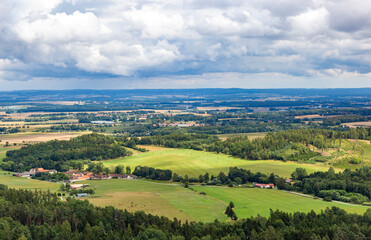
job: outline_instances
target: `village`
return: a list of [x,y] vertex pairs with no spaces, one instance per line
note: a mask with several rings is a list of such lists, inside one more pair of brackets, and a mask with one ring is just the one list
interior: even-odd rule
[[[107,175],[99,173],[100,174],[95,174],[91,172],[87,171],[80,172],[79,170],[70,170],[68,171],[63,173],[69,177],[69,178],[68,182],[72,183],[73,182],[88,180],[96,180],[119,179],[137,179],[137,176],[130,174],[109,174]],[[54,174],[58,173],[57,170],[51,169],[53,170],[50,170],[42,168],[33,168],[28,171],[21,173],[14,173],[13,176],[20,177],[24,177],[31,178],[35,176],[36,174],[41,173],[45,173]]]

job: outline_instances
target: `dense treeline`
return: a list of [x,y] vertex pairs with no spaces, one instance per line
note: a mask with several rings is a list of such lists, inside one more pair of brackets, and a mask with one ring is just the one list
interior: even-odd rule
[[180,182],[187,183],[185,182],[193,183],[198,182],[204,185],[229,185],[231,188],[235,185],[246,184],[247,182],[266,183],[275,183],[276,176],[272,173],[269,175],[259,172],[253,173],[249,170],[244,169],[235,167],[230,167],[227,175],[222,170],[218,175],[214,176],[209,174],[208,172],[203,175],[201,175],[197,178],[185,176],[178,175],[177,173],[174,173],[172,178],[173,182]]
[[247,239],[362,239],[366,240],[371,234],[371,213],[370,209],[364,215],[350,214],[338,208],[327,209],[318,214],[313,211],[306,213],[287,213],[277,210],[271,212],[268,218],[258,216],[231,222],[220,222],[216,221],[212,223],[188,222],[183,223],[177,219],[171,220],[142,212],[131,213],[125,210],[119,210],[112,207],[99,208],[94,206],[87,201],[82,201],[71,198],[64,202],[58,200],[57,195],[46,192],[9,189],[4,185],[0,185],[0,239],[36,239],[40,240],[61,239],[74,239],[78,240],[89,239],[172,239],[182,240],[199,239],[228,239],[232,240]]
[[0,127],[0,133],[3,134],[7,134],[20,132],[20,128],[19,127],[11,128],[13,127],[6,128],[8,127]]
[[155,145],[168,147],[173,148],[182,148],[198,150],[203,150],[207,145],[220,140],[215,136],[203,134],[192,134],[172,133],[174,134],[167,135],[161,136],[163,135],[158,135],[150,137],[144,137],[137,141],[139,144],[148,145]]
[[133,174],[136,176],[149,179],[156,180],[163,180],[167,181],[172,179],[172,171],[167,169],[163,170],[164,169],[157,169],[150,167],[142,166],[138,166],[134,168]]
[[47,169],[55,169],[58,171],[67,171],[75,161],[73,160],[82,160],[86,159],[93,160],[100,160],[116,158],[131,155],[131,152],[124,147],[127,141],[127,138],[116,138],[94,133],[91,134],[80,136],[67,141],[61,141],[55,140],[44,143],[40,143],[23,147],[20,149],[8,151],[1,166],[4,170],[15,171],[19,171],[17,172],[28,170],[31,168],[40,167]]
[[94,128],[94,126],[89,124],[90,125],[84,125],[80,124],[76,125],[66,124],[67,125],[62,124],[60,125],[54,125],[50,127],[50,130],[55,131],[80,131],[93,130]]
[[320,154],[311,150],[311,145],[319,149],[324,149],[330,147],[341,147],[341,139],[347,138],[358,139],[365,139],[369,140],[371,136],[371,128],[358,128],[343,132],[338,131],[319,129],[302,129],[274,132],[270,132],[263,138],[258,138],[251,140],[246,136],[238,136],[229,138],[224,141],[219,140],[215,137],[209,135],[195,134],[175,133],[163,136],[159,135],[148,137],[143,137],[138,143],[146,145],[156,145],[174,148],[182,148],[208,151],[222,153],[246,159],[256,160],[265,159],[272,159],[288,161],[294,161],[307,160]]
[[347,169],[342,172],[336,173],[332,167],[326,172],[316,172],[308,175],[305,170],[306,169],[298,168],[292,175],[293,179],[296,180],[294,184],[284,184],[283,179],[278,180],[277,184],[278,188],[282,189],[298,191],[308,194],[314,194],[315,196],[324,197],[328,196],[335,200],[357,203],[361,203],[366,201],[371,198],[371,167],[363,167],[354,171]]
[[363,121],[367,121],[368,118],[364,116],[358,115],[346,115],[342,116],[338,116],[326,118],[323,122],[323,125],[328,126],[340,125],[341,123],[356,122]]
[[65,181],[69,180],[69,178],[66,174],[62,173],[57,173],[51,174],[47,172],[39,172],[32,176],[33,179],[36,179],[46,181],[56,182]]

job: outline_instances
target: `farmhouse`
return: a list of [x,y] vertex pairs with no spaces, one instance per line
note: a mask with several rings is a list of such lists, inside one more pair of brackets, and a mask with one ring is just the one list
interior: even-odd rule
[[[84,188],[84,184],[71,184],[70,187],[71,190],[78,190],[83,188],[83,186]],[[87,185],[85,185],[85,186],[89,186]]]
[[112,176],[110,175],[106,175],[100,174],[102,175],[95,175],[90,178],[90,180],[103,180],[112,179]]
[[29,169],[31,170],[29,171],[31,175],[35,175],[36,173],[40,173],[47,172],[51,174],[57,173],[58,172],[54,169],[50,170],[41,168],[31,168],[33,169]]
[[20,177],[30,177],[31,175],[31,173],[29,172],[25,172],[21,173],[14,173],[13,176]]
[[13,176],[22,177],[30,177],[36,175],[36,173],[48,173],[53,174],[58,172],[54,169],[50,170],[41,168],[33,168],[31,169],[29,170],[31,171],[20,173],[14,173]]
[[64,173],[67,175],[73,175],[79,173],[79,171],[77,170],[70,170]]
[[270,183],[271,184],[266,184],[254,183],[253,186],[257,188],[267,188],[265,189],[270,188],[274,188],[274,184]]
[[82,197],[86,197],[89,195],[86,193],[78,193],[76,196],[77,198]]
[[83,173],[79,173],[73,174],[73,175],[69,177],[69,182],[81,181],[86,180],[90,180],[93,175],[93,173],[87,172]]
[[114,174],[109,175],[112,177],[110,178],[125,179],[135,179],[138,178],[134,175],[130,175]]

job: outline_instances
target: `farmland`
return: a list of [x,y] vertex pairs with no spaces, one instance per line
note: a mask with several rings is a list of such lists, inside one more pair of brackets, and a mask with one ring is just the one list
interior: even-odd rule
[[6,185],[11,188],[21,189],[34,189],[45,190],[49,190],[53,192],[57,191],[59,189],[60,185],[56,183],[53,183],[45,181],[35,180],[26,178],[16,177],[12,176],[11,172],[0,171],[0,183]]
[[[121,209],[126,209],[130,211],[144,210],[148,213],[170,217],[176,217],[183,220],[196,220],[206,222],[210,222],[217,218],[219,220],[228,220],[223,213],[230,200],[234,202],[236,206],[235,211],[240,218],[244,218],[257,215],[268,216],[270,209],[278,209],[289,212],[299,211],[308,212],[313,209],[318,212],[328,207],[335,206],[342,208],[349,212],[356,213],[362,213],[366,211],[368,207],[363,206],[321,201],[306,197],[291,194],[283,191],[266,189],[211,187],[192,186],[196,191],[184,188],[180,185],[159,183],[137,180],[113,180],[95,181],[83,182],[89,184],[95,188],[96,192],[99,197],[86,198],[92,203],[98,206],[103,206],[112,205]],[[199,192],[204,192],[208,195],[200,195]]]
[[306,168],[309,173],[316,171],[326,171],[328,167],[317,164],[300,164],[293,162],[286,162],[270,160],[259,160],[255,161],[249,160],[245,160],[221,154],[184,149],[175,149],[155,147],[149,147],[150,151],[145,153],[139,153],[132,156],[113,160],[103,161],[104,165],[109,166],[114,166],[121,164],[133,168],[138,165],[164,169],[169,169],[179,174],[183,175],[187,174],[190,176],[196,177],[207,172],[216,175],[221,171],[228,172],[229,167],[237,167],[249,169],[253,172],[260,172],[268,174],[272,173],[285,177],[289,177],[292,172],[298,167]]
[[223,212],[226,207],[224,203],[218,200],[204,196],[176,184],[162,184],[144,181],[122,180],[110,179],[112,180],[94,181],[83,182],[89,184],[96,189],[96,194],[101,197],[95,198],[87,198],[90,202],[98,206],[103,206],[112,205],[121,209],[126,209],[130,211],[144,210],[148,213],[170,217],[170,218],[177,217],[178,219],[187,220],[212,221],[216,218],[223,220],[227,219]]
[[18,144],[27,143],[44,142],[57,139],[58,140],[69,140],[70,138],[79,136],[85,134],[90,133],[88,132],[68,132],[54,133],[32,132],[19,132],[21,133],[7,134],[0,135],[0,139],[3,143],[7,142],[10,144],[14,144],[14,143]]
[[[265,189],[214,187],[191,186],[195,191],[182,187],[181,185],[168,183],[159,183],[141,180],[132,180],[110,179],[112,180],[90,181],[84,181],[80,183],[88,184],[95,189],[96,193],[93,197],[85,198],[98,207],[112,206],[134,212],[139,210],[156,215],[165,216],[171,218],[175,217],[182,220],[194,220],[206,222],[210,222],[216,219],[223,221],[228,220],[223,213],[228,203],[231,201],[236,205],[235,210],[238,217],[243,218],[258,215],[269,216],[269,209],[278,209],[289,212],[300,211],[307,212],[314,208],[316,212],[331,206],[336,206],[344,209],[349,212],[356,213],[362,213],[367,210],[367,207],[359,205],[352,205],[344,203],[331,203],[291,194],[283,191]],[[55,193],[59,188],[59,184],[36,180],[14,177],[7,172],[0,171],[0,182],[7,185],[12,188],[34,189],[49,190]],[[198,192],[204,192],[208,195],[202,195]]]
[[209,196],[224,201],[227,205],[231,200],[235,205],[235,210],[238,217],[244,218],[257,215],[268,216],[271,208],[273,210],[278,209],[287,212],[293,212],[297,211],[308,212],[312,210],[318,212],[325,209],[327,207],[335,206],[343,209],[349,212],[362,214],[369,208],[365,206],[345,204],[345,203],[325,202],[321,200],[296,195],[282,191],[271,189],[248,188],[244,189],[238,188],[204,187],[198,186],[193,188],[200,192],[204,192]]

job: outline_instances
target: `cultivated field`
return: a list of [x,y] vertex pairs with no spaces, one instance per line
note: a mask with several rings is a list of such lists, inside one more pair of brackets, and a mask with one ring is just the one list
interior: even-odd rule
[[298,167],[307,168],[307,172],[311,173],[315,171],[325,171],[329,168],[321,165],[307,164],[300,164],[293,162],[286,162],[270,160],[259,160],[255,161],[251,160],[245,160],[221,154],[184,149],[176,149],[153,147],[149,147],[150,151],[145,153],[141,153],[128,157],[121,158],[113,160],[103,161],[104,165],[109,166],[115,166],[122,163],[125,166],[129,166],[133,169],[137,165],[147,166],[164,169],[169,169],[179,174],[183,175],[188,174],[189,176],[196,177],[207,172],[216,175],[221,171],[228,173],[229,167],[234,167],[234,166],[251,170],[253,172],[257,172],[259,171],[267,174],[274,173],[283,177],[289,177],[292,172]]
[[371,127],[371,121],[366,121],[362,122],[358,122],[344,123],[340,125],[342,125],[347,126],[351,128],[364,127]]
[[316,213],[328,207],[335,206],[343,209],[349,212],[363,214],[369,207],[358,205],[353,205],[345,203],[325,202],[321,200],[302,196],[295,195],[290,193],[278,190],[270,189],[244,188],[210,187],[204,187],[198,186],[193,188],[200,192],[204,192],[209,196],[224,201],[227,205],[231,200],[235,205],[235,211],[238,217],[243,218],[260,215],[265,216],[269,216],[270,209],[274,210],[278,209],[287,212],[296,212],[294,211],[308,212],[313,209]]
[[68,140],[74,137],[80,136],[81,135],[91,133],[89,132],[64,132],[56,133],[52,132],[48,133],[36,132],[19,132],[21,133],[8,134],[4,134],[0,135],[0,139],[4,145],[7,141],[10,144],[16,143],[19,144],[24,142],[27,143],[44,142],[52,140]]
[[318,114],[313,114],[311,115],[307,115],[295,116],[296,119],[303,119],[308,118],[306,119],[321,118],[327,118],[324,116],[322,116]]

